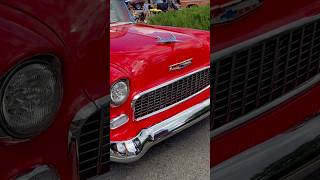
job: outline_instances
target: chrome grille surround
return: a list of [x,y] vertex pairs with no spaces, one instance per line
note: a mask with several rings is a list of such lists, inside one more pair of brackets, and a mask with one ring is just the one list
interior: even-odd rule
[[[205,67],[197,70],[178,78],[174,79],[162,84],[142,92],[134,96],[132,103],[133,112],[135,121],[139,121],[157,114],[169,109],[197,95],[206,90],[210,88],[210,71],[209,73],[210,65]],[[171,96],[160,96],[164,94],[167,95],[169,94]],[[180,91],[174,91],[179,89],[184,89],[184,91],[178,90]],[[150,98],[154,102],[150,103]],[[158,100],[162,97],[162,101]],[[186,84],[187,81],[190,84]],[[162,93],[157,93],[160,91]]]
[[[211,112],[211,122],[212,138],[253,118],[303,91],[310,87],[319,81],[320,63],[320,19],[319,15],[302,19],[269,32],[214,54],[211,57],[212,73],[212,83],[211,98],[212,103]],[[245,73],[244,81],[236,81],[235,76],[242,76],[237,70],[245,66],[246,71],[257,67],[257,73],[250,78],[258,76],[256,83],[258,88],[256,88],[254,108],[249,108],[247,100],[243,101],[244,106],[230,106],[236,99],[248,99],[246,93],[241,93],[243,98],[238,98],[232,95],[236,93],[236,86],[242,83],[246,92],[248,91],[248,73]],[[232,66],[226,69],[233,73],[229,74],[228,83],[229,90],[224,93],[222,88],[217,88],[218,84],[222,84],[221,66]],[[227,103],[219,105],[219,99],[228,99]],[[272,69],[267,77],[268,62]],[[218,112],[227,106],[227,113]],[[257,56],[253,57],[256,50],[260,51]],[[279,81],[286,82],[281,85],[276,86]],[[250,64],[259,63],[254,67],[250,68]],[[262,84],[269,79],[270,84]],[[282,72],[282,76],[275,76]],[[238,64],[241,60],[244,64]],[[264,90],[269,88],[269,92]],[[262,98],[269,97],[265,100]],[[256,60],[260,58],[262,61]]]

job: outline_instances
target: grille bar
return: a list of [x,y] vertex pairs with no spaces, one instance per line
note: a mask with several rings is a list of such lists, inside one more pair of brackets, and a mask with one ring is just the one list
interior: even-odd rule
[[90,117],[85,123],[82,127],[80,135],[78,153],[79,151],[79,171],[80,179],[85,179],[103,174],[109,171],[110,153],[110,143],[109,132],[110,128],[107,111],[108,107],[103,107],[102,110],[97,112]]
[[210,77],[209,67],[205,67],[196,71],[174,80],[170,81],[166,83],[148,90],[135,96],[133,102],[134,116],[137,121],[141,120],[161,112],[164,111],[193,97],[207,89],[210,85]]
[[277,34],[266,39],[215,59],[211,63],[212,68],[211,73],[213,85],[211,89],[211,98],[212,102],[211,117],[211,129],[213,130],[218,128],[268,104],[276,99],[285,95],[306,83],[319,74],[320,66],[320,21],[316,20]]

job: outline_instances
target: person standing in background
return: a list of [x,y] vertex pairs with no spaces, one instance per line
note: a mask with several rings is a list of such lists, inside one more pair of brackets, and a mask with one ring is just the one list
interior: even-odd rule
[[151,5],[149,0],[145,0],[143,7],[144,22],[147,23],[147,21],[150,15],[150,10],[149,9],[150,5]]

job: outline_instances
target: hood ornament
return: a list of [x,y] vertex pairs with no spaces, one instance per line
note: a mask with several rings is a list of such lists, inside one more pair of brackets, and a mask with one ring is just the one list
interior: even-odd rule
[[251,12],[262,5],[262,0],[235,0],[225,4],[219,5],[212,7],[213,15],[212,22],[210,23],[215,24],[225,23],[231,21],[232,21],[241,17]]
[[174,34],[170,33],[170,37],[168,38],[163,38],[159,36],[157,36],[158,41],[157,42],[157,43],[166,44],[175,43],[182,42],[181,40],[177,40],[176,36]]
[[169,66],[169,71],[172,71],[179,70],[183,69],[192,64],[192,60],[194,59],[191,58],[189,59],[188,59],[184,61],[174,64]]

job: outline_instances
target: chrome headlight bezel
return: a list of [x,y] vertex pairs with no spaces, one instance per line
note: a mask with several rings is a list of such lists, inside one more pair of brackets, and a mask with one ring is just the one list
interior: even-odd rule
[[[112,107],[118,107],[127,101],[128,98],[130,93],[130,89],[129,80],[127,79],[121,79],[113,83],[110,89],[110,98]],[[126,88],[126,93],[125,97],[123,97],[121,101],[115,101],[115,99],[113,97],[114,88],[118,87],[116,86],[118,85],[125,86]]]
[[[61,69],[61,65],[59,61],[56,57],[49,55],[41,55],[29,59],[11,69],[3,78],[2,82],[0,85],[0,127],[4,132],[7,135],[14,139],[28,139],[38,135],[50,127],[54,120],[60,107],[63,95],[63,83]],[[55,102],[56,103],[51,105],[52,109],[50,115],[51,116],[43,116],[37,123],[30,127],[30,129],[34,128],[34,130],[27,133],[19,133],[19,130],[13,128],[8,125],[10,120],[6,119],[3,105],[7,89],[15,75],[22,71],[26,68],[32,66],[32,65],[37,66],[42,66],[47,68],[49,73],[51,72],[59,88],[58,97]]]

